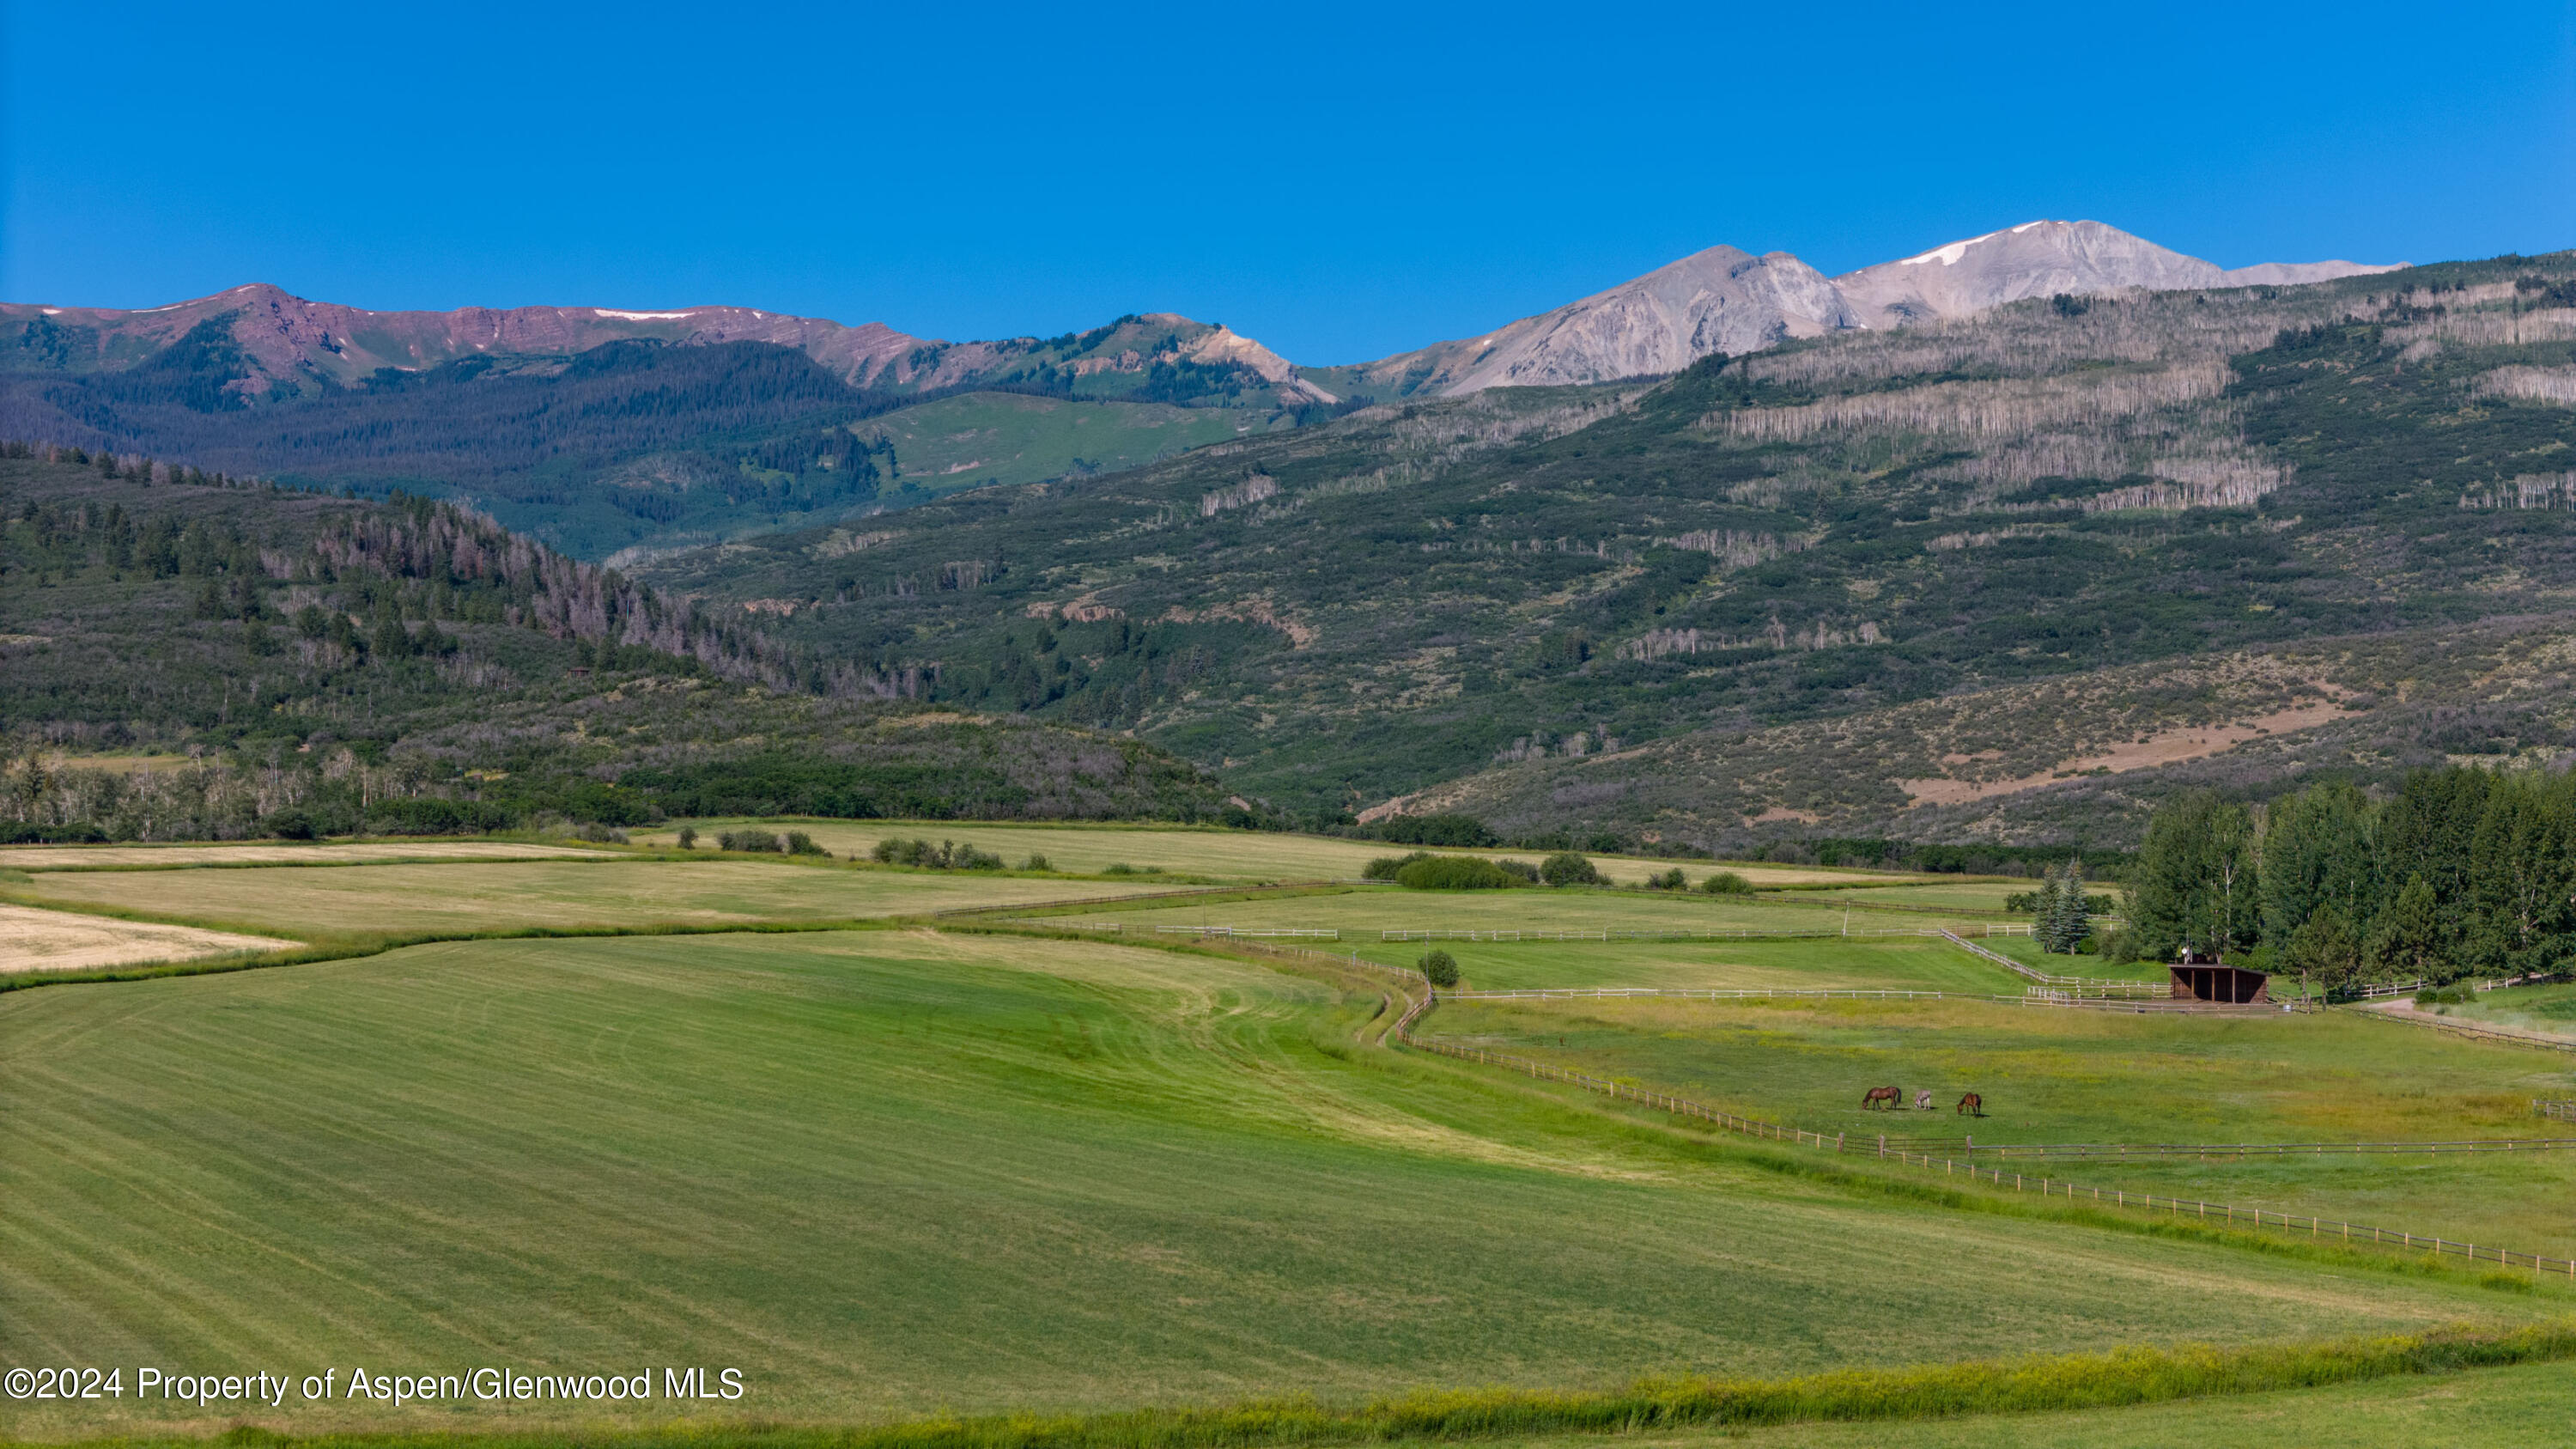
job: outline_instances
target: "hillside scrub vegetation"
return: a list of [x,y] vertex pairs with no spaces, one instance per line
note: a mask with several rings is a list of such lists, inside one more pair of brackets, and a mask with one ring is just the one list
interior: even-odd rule
[[0,445],[0,839],[79,841],[468,833],[524,828],[550,816],[621,827],[679,815],[800,813],[826,816],[1252,819],[1198,770],[1147,744],[1020,721],[928,711],[904,698],[907,682],[828,663],[751,628],[740,611],[711,610],[568,558],[448,505],[417,498],[376,505],[73,450]]
[[[1833,749],[1834,726],[1870,711],[2316,640],[2445,630],[2555,607],[2576,566],[2576,512],[2519,480],[2559,477],[2576,412],[2526,392],[2475,389],[2498,369],[2568,367],[2576,330],[2516,300],[2520,277],[2565,283],[2576,258],[2457,263],[2307,286],[2107,295],[2064,309],[2037,298],[1961,321],[1792,342],[1751,357],[1713,357],[1657,384],[1515,389],[1363,409],[1327,426],[1226,443],[1117,478],[979,493],[928,505],[905,538],[827,563],[803,534],[654,559],[655,581],[714,598],[814,598],[779,633],[864,654],[874,670],[939,664],[933,698],[1133,731],[1209,762],[1233,786],[1317,827],[1419,792],[1427,808],[1365,827],[1392,841],[1464,848],[1599,831],[1737,856],[1777,835],[1960,841],[1967,805],[1920,808],[1898,781],[1947,776],[1942,757],[2001,751],[2041,779],[2086,748],[2056,750],[2041,712],[1961,725],[1958,747]],[[2130,848],[2153,801],[2096,794],[2008,843]],[[2374,768],[2392,784],[2438,722],[2411,707],[2382,717],[2400,752]],[[2189,689],[2139,698],[2131,740],[2192,709]],[[2516,739],[2561,741],[2567,725],[2517,704]],[[968,588],[938,586],[947,561],[1001,560]],[[1486,833],[1413,837],[1435,814],[1474,817]]]

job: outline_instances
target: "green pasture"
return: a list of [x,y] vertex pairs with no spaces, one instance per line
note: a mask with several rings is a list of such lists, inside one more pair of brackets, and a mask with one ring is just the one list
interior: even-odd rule
[[2492,1025],[2576,1037],[2576,983],[2561,982],[2507,988],[2479,993],[2468,1003],[2441,1003],[2420,1009],[2472,1025]]
[[[1000,855],[1014,866],[1040,853],[1059,871],[1094,874],[1114,864],[1229,881],[1258,882],[1356,879],[1371,860],[1410,853],[1415,847],[1332,837],[1200,827],[1057,823],[722,818],[681,821],[630,833],[639,844],[670,845],[683,825],[696,828],[704,846],[726,828],[801,829],[837,854],[865,856],[882,838],[952,840]],[[1641,886],[1647,877],[1679,866],[1694,885],[1719,869],[1731,870],[1764,887],[1940,879],[1817,867],[1682,861],[1596,855],[1587,857],[1614,882]],[[1544,852],[1493,850],[1435,852],[1540,861]]]
[[[2033,936],[1976,937],[1978,944],[2007,957],[2055,975],[2094,979],[2165,983],[2170,980],[2167,967],[2161,962],[2124,960],[2119,962],[2099,955],[2046,953]],[[2285,999],[2297,997],[2296,978],[2291,976],[2275,987]]]
[[[1417,1031],[1593,1071],[1742,1113],[1867,1142],[1877,1135],[1973,1137],[1981,1143],[2237,1143],[2403,1141],[2576,1137],[2568,1125],[2534,1117],[2531,1098],[2576,1096],[2576,1056],[2388,1026],[2347,1011],[2238,1017],[1951,1002],[1775,1001],[1446,1001]],[[2576,1227],[2563,1208],[2576,1183],[2576,1150],[2461,1155],[2355,1155],[2022,1162],[2025,1174],[2338,1219],[2558,1256],[2576,1256]],[[1880,1084],[1935,1093],[1935,1112],[1864,1110],[1862,1093]],[[1959,1117],[1954,1104],[1971,1089],[1984,1096],[1984,1118]]]
[[16,896],[31,903],[128,909],[204,923],[238,923],[288,935],[495,931],[530,928],[684,926],[885,916],[1016,902],[1109,896],[1146,888],[1109,882],[806,865],[789,858],[711,858],[693,861],[632,860],[74,872],[33,874]]
[[[2232,1343],[2535,1318],[2565,1305],[2457,1275],[2408,1276],[2032,1217],[1962,1212],[1760,1166],[1770,1151],[1622,1129],[1591,1100],[1456,1064],[1352,1045],[1379,997],[1201,955],[1029,938],[868,932],[450,943],[275,971],[39,989],[0,1002],[0,1359],[225,1369],[740,1366],[754,1391],[731,1415],[791,1421],[1304,1396],[1340,1402],[1427,1385],[1609,1386],[1658,1372],[1749,1375],[2187,1340]],[[0,1432],[40,1437],[136,1428],[171,1409],[127,1401],[1,1408]],[[289,1428],[472,1429],[514,1411],[348,1407],[271,1415]]]
[[[1418,891],[1391,886],[1365,886],[1334,893],[1205,902],[1142,901],[1110,912],[1068,913],[1062,919],[1100,924],[1113,918],[1130,928],[1228,926],[1265,929],[1333,929],[1343,932],[1342,946],[1375,941],[1382,930],[1509,931],[1689,931],[1732,930],[1838,934],[1846,928],[1844,913],[1761,897],[1607,891],[1588,888]],[[1938,939],[1910,934],[1946,926],[1972,934],[1986,923],[1978,920],[1854,911],[1848,925],[1854,932],[1877,930],[1907,933],[1879,939]]]
[[1861,988],[2020,995],[2025,979],[1938,938],[1832,938],[1819,940],[1544,942],[1383,942],[1373,939],[1343,942],[1340,948],[1384,964],[1411,966],[1433,947],[1449,952],[1460,965],[1463,988],[1489,990],[1570,987],[1631,987],[1762,989]]
[[[2005,911],[2008,897],[2034,892],[2040,883],[2034,880],[1998,880],[1982,878],[1964,882],[1921,881],[1902,884],[1863,884],[1822,893],[1832,900],[1866,904],[1938,907],[1995,912]],[[2110,888],[2087,886],[2089,892],[2102,893]]]

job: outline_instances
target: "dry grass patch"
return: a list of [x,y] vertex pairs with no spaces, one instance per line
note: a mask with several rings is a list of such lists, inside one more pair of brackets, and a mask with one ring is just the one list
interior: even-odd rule
[[21,906],[0,905],[0,973],[86,970],[151,962],[184,960],[293,947],[299,942],[178,926],[138,923]]
[[35,876],[23,891],[66,903],[112,906],[231,928],[359,933],[467,933],[521,929],[683,927],[847,919],[1117,894],[1128,888],[1111,883],[808,866],[773,857],[677,861],[625,860],[395,864],[324,870],[271,867],[231,870],[57,872]]
[[573,859],[613,859],[614,853],[585,848],[489,841],[399,841],[309,844],[260,843],[228,844],[0,847],[0,868],[39,870],[96,867],[374,863],[379,862],[461,860],[478,861]]

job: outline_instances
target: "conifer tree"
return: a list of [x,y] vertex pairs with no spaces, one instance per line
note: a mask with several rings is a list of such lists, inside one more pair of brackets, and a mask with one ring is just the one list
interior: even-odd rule
[[2053,942],[2049,949],[2057,954],[2073,954],[2092,933],[2084,893],[2084,872],[2080,858],[2069,858],[2058,875],[2054,918],[2051,926]]
[[2410,876],[2406,885],[2377,916],[2367,945],[2370,969],[2384,978],[2410,977],[2425,980],[2435,976],[2444,933],[2433,888],[2421,872]]

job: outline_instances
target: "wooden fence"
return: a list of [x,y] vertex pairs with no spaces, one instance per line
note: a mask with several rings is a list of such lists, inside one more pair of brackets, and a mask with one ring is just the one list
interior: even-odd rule
[[[1692,930],[1670,929],[1599,929],[1589,930],[1412,928],[1380,930],[1380,939],[1387,942],[1454,941],[1503,943],[1526,942],[1693,941],[1795,940],[1880,937],[1957,938],[1945,929],[1926,927],[1887,927],[1829,930],[1800,930],[1744,927]],[[2007,936],[2028,933],[2029,927],[2006,923],[1975,928],[1978,935]]]
[[2532,1105],[2537,1115],[2560,1120],[2576,1120],[2576,1101],[2533,1099]]
[[[2230,1226],[2280,1229],[2286,1234],[2307,1233],[2313,1241],[2368,1242],[2463,1256],[2473,1262],[2490,1261],[2576,1281],[2576,1261],[2347,1222],[2118,1189],[2087,1188],[2047,1176],[2039,1177],[1912,1150],[1887,1139],[1864,1138],[1857,1146],[1879,1158],[2020,1191],[2086,1201],[2098,1205],[2159,1211]],[[1746,1136],[1843,1153],[1853,1148],[1844,1132],[1828,1135],[1724,1112],[1696,1102],[1524,1058],[1414,1037],[1411,1027],[1441,999],[1438,991],[1426,991],[1397,1021],[1389,1036],[1409,1048],[1512,1070],[1540,1079],[1572,1085]]]
[[2051,987],[2070,988],[2107,996],[2116,995],[2168,997],[2171,989],[2165,983],[2142,982],[2110,978],[2088,978],[2058,975],[2038,969],[1973,943],[1953,931],[1943,930],[1939,934],[1962,948],[1994,964],[2000,965],[2024,977]]
[[[931,919],[940,920],[980,917],[1003,911],[1023,912],[1114,905],[1123,907],[1142,901],[1309,891],[1350,882],[1318,881],[1201,886],[1124,894],[1107,894],[1074,898],[1006,903],[1002,905],[953,907],[931,913]],[[1029,924],[1015,921],[1009,924]]]
[[2507,1139],[2409,1142],[2180,1144],[2160,1143],[2101,1144],[1974,1144],[1971,1138],[1960,1150],[1999,1159],[2077,1159],[2107,1161],[2151,1160],[2161,1158],[2195,1157],[2201,1160],[2240,1160],[2245,1158],[2339,1154],[2383,1155],[2448,1154],[2576,1149],[2576,1138]]
[[1208,938],[1241,939],[1315,939],[1339,941],[1340,930],[1331,928],[1246,928],[1223,925],[1211,926],[1184,926],[1158,925],[1151,928],[1158,934],[1177,934]]
[[2465,1038],[2563,1051],[2576,1051],[2576,1040],[2555,1038],[2543,1035],[2480,1027],[2418,1012],[2396,1012],[2371,1009],[2362,1009],[2348,1014],[2366,1019],[2417,1026]]

